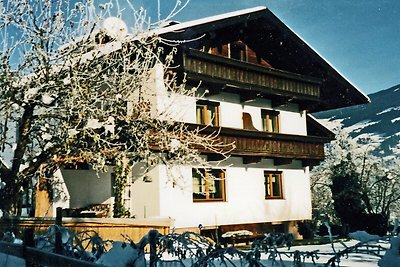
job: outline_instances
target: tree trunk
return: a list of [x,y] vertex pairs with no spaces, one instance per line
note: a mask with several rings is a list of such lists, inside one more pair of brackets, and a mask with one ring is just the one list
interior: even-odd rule
[[19,189],[19,185],[16,183],[15,179],[10,179],[10,177],[4,177],[3,175],[2,179],[5,184],[5,187],[1,190],[0,191],[0,208],[3,212],[4,216],[6,214],[12,216],[17,216],[21,215],[22,199],[22,193]]

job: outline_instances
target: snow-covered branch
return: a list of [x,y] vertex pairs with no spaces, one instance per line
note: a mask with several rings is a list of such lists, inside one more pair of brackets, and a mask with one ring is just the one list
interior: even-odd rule
[[[196,90],[188,89],[183,81],[178,81],[174,61],[178,50],[161,42],[159,37],[143,27],[145,11],[132,10],[136,17],[132,32],[128,32],[128,26],[120,19],[121,15],[113,12],[123,10],[112,1],[98,8],[94,7],[93,1],[84,1],[73,4],[62,0],[21,1],[11,0],[6,2],[0,15],[0,31],[3,37],[10,37],[2,43],[0,71],[0,108],[1,180],[6,186],[0,192],[8,190],[8,194],[0,194],[0,209],[17,214],[21,195],[31,183],[26,182],[38,175],[39,169],[48,168],[52,170],[65,164],[88,163],[96,170],[104,170],[107,165],[119,164],[118,160],[127,158],[129,163],[146,162],[156,158],[168,166],[196,161],[206,163],[200,156],[201,152],[217,153],[226,157],[233,145],[220,143],[218,133],[205,134],[199,129],[190,129],[182,122],[178,122],[172,117],[174,99],[185,97],[195,99]],[[170,103],[160,108],[155,101],[159,93]],[[186,5],[179,1],[169,16],[173,15]],[[18,197],[11,199],[12,194]]]

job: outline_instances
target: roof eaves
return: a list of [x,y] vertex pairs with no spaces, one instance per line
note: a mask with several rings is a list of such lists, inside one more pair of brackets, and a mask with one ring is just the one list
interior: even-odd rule
[[166,27],[162,28],[158,28],[150,31],[151,32],[147,35],[160,35],[172,32],[177,32],[189,28],[214,22],[245,15],[265,10],[267,10],[268,9],[264,6],[257,6],[259,7],[250,8],[237,11],[231,12],[199,19],[185,22]]
[[[335,68],[331,62],[324,57],[313,47],[307,42],[303,39],[293,30],[289,27],[287,26],[301,41],[313,51],[316,55],[322,59],[329,68],[347,83],[356,90],[357,93],[360,94],[361,98],[364,98],[367,104],[371,102],[370,98],[366,95],[355,85],[343,74],[337,69]],[[361,103],[364,104],[366,103]]]
[[360,98],[360,100],[364,102],[358,104],[362,104],[371,103],[370,98],[366,95],[351,82],[341,73],[326,59],[313,47],[301,37],[292,29],[287,25],[284,23],[276,16],[269,10],[265,10],[269,13],[271,20],[272,18],[275,22],[279,24],[282,30],[284,30],[290,34],[295,38],[307,49],[324,65],[331,69],[334,73],[355,89],[355,91],[359,94]]
[[335,133],[330,129],[320,122],[316,117],[309,113],[307,113],[307,120],[309,120],[311,122],[322,131],[327,134],[327,138],[331,140],[334,140],[335,138]]
[[299,43],[310,54],[325,68],[332,73],[332,77],[342,84],[346,84],[353,89],[353,93],[360,103],[357,104],[371,103],[370,98],[354,85],[315,49],[303,39],[292,29],[284,23],[269,10],[264,6],[259,6],[257,7],[251,8],[203,18],[195,20],[172,25],[167,27],[154,29],[148,32],[131,37],[129,41],[139,40],[143,38],[147,38],[154,35],[159,36],[166,35],[172,33],[178,33],[190,28],[210,25],[215,22],[221,22],[224,20],[236,18],[242,16],[251,15],[258,12],[261,12],[262,16],[267,16],[274,23],[290,36],[292,40]]

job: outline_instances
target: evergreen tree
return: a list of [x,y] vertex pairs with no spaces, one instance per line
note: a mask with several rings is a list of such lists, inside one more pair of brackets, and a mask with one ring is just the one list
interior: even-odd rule
[[364,211],[362,200],[361,186],[359,182],[359,174],[355,170],[354,162],[351,159],[351,154],[349,153],[346,161],[342,160],[339,164],[334,166],[332,170],[332,174],[331,178],[332,182],[331,187],[332,197],[335,211],[342,224],[350,225],[349,226],[351,230],[356,230],[358,226],[358,221],[360,216]]

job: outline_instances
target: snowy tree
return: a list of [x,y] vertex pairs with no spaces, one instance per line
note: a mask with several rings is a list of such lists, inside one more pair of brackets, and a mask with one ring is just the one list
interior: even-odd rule
[[[122,8],[116,0],[97,6],[91,1],[73,1],[51,0],[32,1],[10,0],[0,2],[0,32],[2,41],[0,55],[0,209],[6,214],[20,214],[23,194],[33,189],[38,177],[45,177],[50,184],[54,171],[62,165],[85,163],[100,171],[111,165],[115,165],[117,179],[116,212],[118,216],[126,215],[123,205],[118,205],[134,162],[144,162],[150,165],[157,162],[168,165],[185,164],[195,161],[206,164],[199,155],[199,150],[224,154],[233,146],[221,144],[216,134],[203,134],[200,129],[189,130],[184,123],[172,120],[167,106],[160,112],[152,108],[151,98],[147,85],[155,81],[154,72],[169,73],[161,80],[171,107],[175,95],[195,97],[196,90],[186,88],[184,81],[179,81],[171,70],[176,49],[168,46],[152,29],[158,25],[149,23],[144,9],[136,9],[128,2],[130,17],[135,17],[135,25],[129,28],[120,20]],[[187,4],[178,0],[168,19]]]
[[352,165],[350,152],[355,151],[357,146],[356,142],[349,137],[348,133],[339,126],[334,125],[332,130],[335,132],[336,139],[325,147],[325,160],[319,165],[314,168],[311,173],[312,202],[314,217],[320,220],[333,222],[334,223],[338,223],[338,219],[335,213],[334,206],[334,201],[333,201],[331,188],[332,184],[332,177],[340,172],[340,165]]
[[350,220],[356,220],[355,227],[364,227],[358,224],[364,221],[372,221],[376,220],[383,224],[382,220],[384,219],[386,223],[392,214],[398,216],[399,212],[400,196],[400,184],[397,159],[386,160],[377,157],[372,154],[372,149],[369,145],[368,140],[356,140],[351,138],[344,128],[338,127],[333,130],[336,132],[336,140],[332,141],[326,148],[326,160],[312,171],[312,185],[314,212],[317,215],[323,215],[324,219],[335,222],[340,218],[342,223],[348,224]]
[[367,213],[372,214],[381,214],[388,218],[392,215],[399,217],[400,213],[400,181],[399,166],[400,162],[399,159],[390,159],[390,160],[378,158],[367,152],[361,157],[362,161],[360,175],[360,180],[362,197]]

